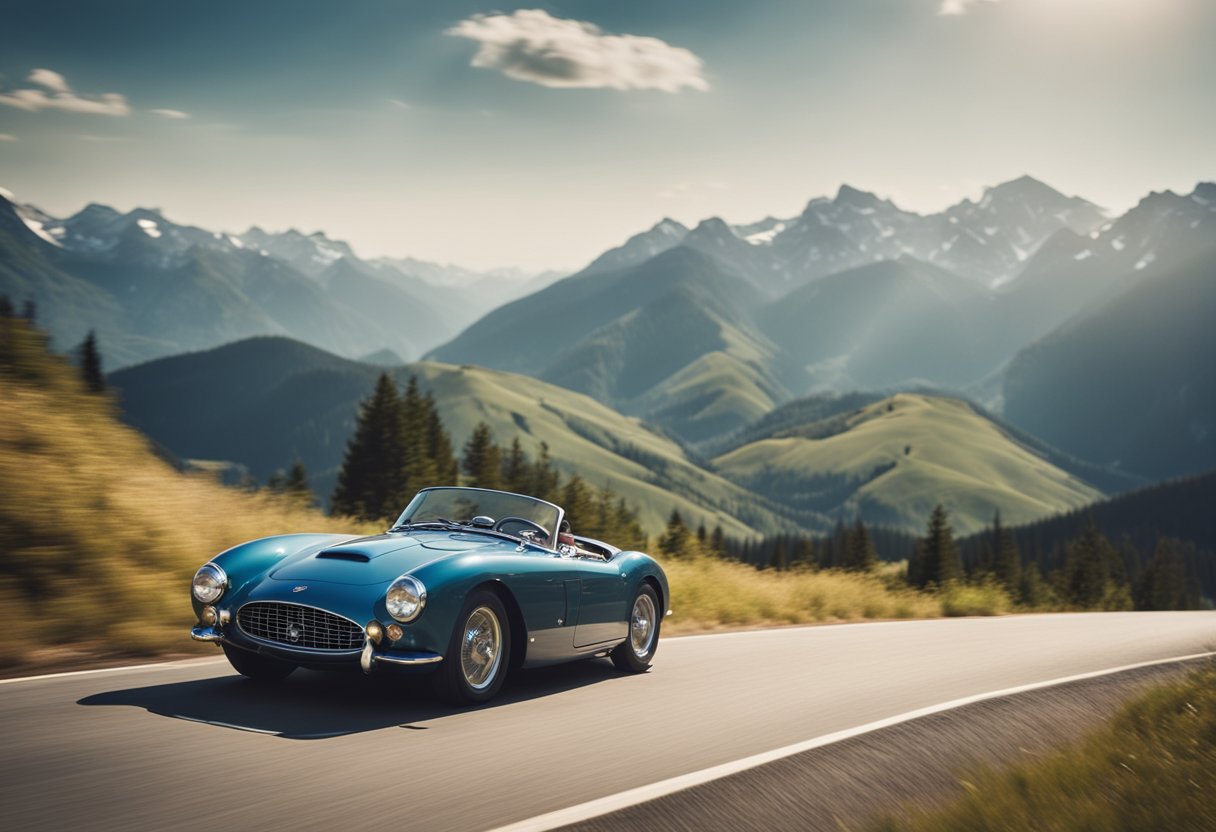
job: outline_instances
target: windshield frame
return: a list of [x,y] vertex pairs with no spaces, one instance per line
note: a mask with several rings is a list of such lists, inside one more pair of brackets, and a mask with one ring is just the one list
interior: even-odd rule
[[[408,526],[407,516],[419,501],[424,499],[429,492],[450,491],[475,492],[508,496],[531,501],[552,509],[556,515],[555,527],[550,530],[550,538],[548,543],[543,543],[503,531],[456,523],[462,532],[479,532],[532,545],[550,552],[557,552],[557,540],[565,515],[564,509],[554,503],[527,495],[496,489],[490,489],[465,486],[435,486],[421,489],[409,502],[389,529],[398,529],[404,525]],[[438,522],[423,520],[417,522],[422,523]],[[496,522],[504,518],[495,518]]]

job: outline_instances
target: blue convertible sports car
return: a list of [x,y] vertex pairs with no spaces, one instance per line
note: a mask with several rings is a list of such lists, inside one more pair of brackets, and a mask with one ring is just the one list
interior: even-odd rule
[[199,623],[191,632],[195,640],[219,643],[235,670],[255,680],[280,680],[298,667],[321,669],[359,666],[366,674],[388,666],[426,671],[443,697],[462,703],[486,702],[498,692],[509,670],[608,655],[620,671],[645,672],[656,652],[662,618],[671,597],[665,573],[651,557],[571,534],[562,507],[531,497],[485,489],[445,487],[421,490],[388,532],[369,537],[311,534],[285,535],[247,542],[224,552],[199,569],[192,582],[192,600]]

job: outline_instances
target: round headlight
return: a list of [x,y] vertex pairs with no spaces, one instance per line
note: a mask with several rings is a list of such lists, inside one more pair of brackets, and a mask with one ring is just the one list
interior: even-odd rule
[[426,590],[422,583],[412,576],[405,575],[399,578],[390,586],[386,594],[386,604],[389,614],[398,621],[406,623],[417,618],[424,608],[426,600]]
[[192,592],[195,599],[204,604],[212,604],[222,596],[227,586],[227,576],[223,569],[213,563],[208,563],[197,571],[192,582]]

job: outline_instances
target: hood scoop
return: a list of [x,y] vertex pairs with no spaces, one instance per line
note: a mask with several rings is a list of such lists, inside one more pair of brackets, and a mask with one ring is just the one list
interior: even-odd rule
[[315,556],[318,559],[340,560],[352,562],[365,563],[370,562],[370,557],[366,554],[354,551],[337,549],[338,550],[326,550],[319,553]]

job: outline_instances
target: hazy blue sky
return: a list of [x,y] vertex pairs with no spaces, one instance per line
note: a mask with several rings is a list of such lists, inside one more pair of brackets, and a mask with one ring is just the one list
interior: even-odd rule
[[712,0],[601,0],[515,5],[409,0],[338,2],[169,2],[8,3],[0,33],[0,185],[55,214],[71,213],[90,201],[162,208],[170,218],[216,228],[320,229],[351,242],[361,255],[406,255],[478,266],[574,267],[667,214],[688,223],[715,214],[736,222],[799,212],[809,197],[832,193],[843,182],[878,192],[911,209],[932,210],[1024,172],[1119,211],[1152,189],[1190,190],[1197,180],[1216,178],[1216,4],[1213,0],[787,0],[725,3]]

